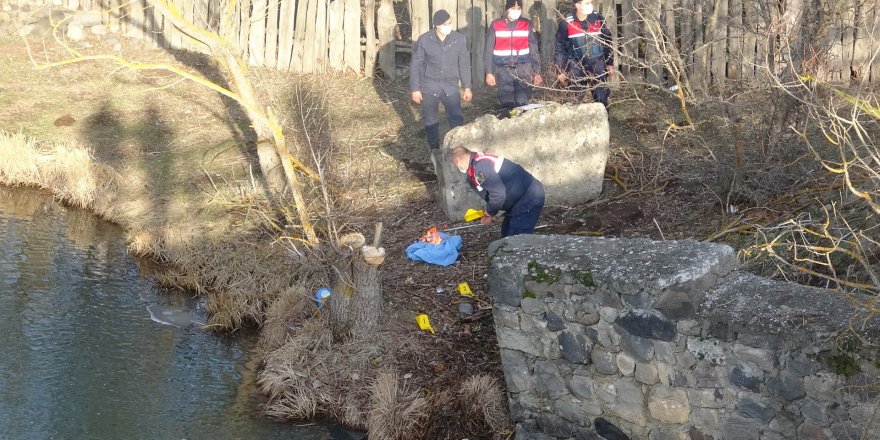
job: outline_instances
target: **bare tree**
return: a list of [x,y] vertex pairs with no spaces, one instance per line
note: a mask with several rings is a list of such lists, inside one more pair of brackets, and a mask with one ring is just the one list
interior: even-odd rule
[[[56,42],[63,46],[69,56],[62,60],[40,63],[31,55],[34,66],[39,69],[53,68],[74,63],[104,61],[113,63],[121,68],[133,70],[164,70],[196,83],[234,100],[245,109],[257,136],[257,149],[261,170],[270,188],[279,196],[284,192],[285,186],[290,190],[302,229],[304,242],[311,246],[318,244],[319,240],[312,225],[297,173],[301,172],[312,178],[318,179],[317,175],[292,155],[289,143],[285,136],[276,111],[271,105],[267,104],[256,94],[249,75],[246,62],[241,58],[242,51],[236,39],[224,37],[193,22],[184,16],[174,3],[167,0],[148,0],[149,5],[164,16],[181,34],[199,44],[203,45],[229,81],[231,88],[224,87],[205,77],[173,65],[157,63],[145,63],[129,60],[122,56],[109,54],[86,55],[64,43],[57,33],[63,22],[55,24],[53,33]],[[227,1],[220,17],[222,29],[231,29],[235,16],[237,0]],[[279,164],[283,172],[283,179],[274,178]],[[118,7],[113,13],[119,13]]]

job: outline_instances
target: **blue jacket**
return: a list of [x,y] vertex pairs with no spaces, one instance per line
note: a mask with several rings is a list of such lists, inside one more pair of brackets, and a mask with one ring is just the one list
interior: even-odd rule
[[518,164],[508,159],[494,155],[478,152],[472,154],[469,166],[466,172],[468,182],[472,188],[476,190],[486,202],[486,213],[494,217],[500,210],[509,211],[522,198],[524,194],[536,179]]
[[431,94],[442,91],[451,96],[459,94],[459,80],[464,88],[472,88],[470,55],[465,36],[453,30],[442,42],[433,29],[418,37],[413,49],[410,70],[410,92],[420,91]]

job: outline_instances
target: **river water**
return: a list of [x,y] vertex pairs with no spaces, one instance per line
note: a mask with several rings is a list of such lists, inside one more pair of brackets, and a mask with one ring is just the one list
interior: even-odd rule
[[321,423],[301,426],[271,422],[257,416],[260,398],[253,385],[257,374],[254,336],[221,337],[199,331],[197,324],[205,319],[199,302],[187,294],[164,291],[153,281],[141,275],[135,260],[128,254],[119,228],[80,210],[67,209],[55,203],[42,191],[0,188],[0,439],[319,439],[348,440],[355,435]]

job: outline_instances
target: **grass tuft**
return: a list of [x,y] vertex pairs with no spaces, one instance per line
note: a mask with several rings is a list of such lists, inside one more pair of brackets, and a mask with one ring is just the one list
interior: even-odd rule
[[421,397],[419,392],[409,390],[405,381],[402,387],[396,374],[387,372],[379,375],[371,388],[371,405],[367,424],[370,437],[392,440],[399,440],[419,438],[419,433],[428,417],[430,408],[427,399]]
[[495,378],[485,374],[469,377],[462,385],[458,398],[463,413],[473,415],[469,420],[471,426],[469,432],[480,433],[491,432],[495,434],[501,434],[510,428],[509,426],[504,393]]

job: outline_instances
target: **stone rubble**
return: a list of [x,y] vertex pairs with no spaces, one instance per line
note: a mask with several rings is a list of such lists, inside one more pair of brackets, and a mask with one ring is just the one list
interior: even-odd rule
[[874,385],[880,378],[880,358],[875,344],[880,333],[880,318],[870,317],[859,320],[862,340],[839,333],[861,311],[853,298],[844,298],[836,292],[771,280],[737,271],[734,251],[727,246],[690,240],[656,242],[645,239],[629,239],[523,235],[500,240],[490,245],[489,287],[509,399],[517,440],[614,438],[619,439],[880,439],[880,431],[873,415],[879,393]]

